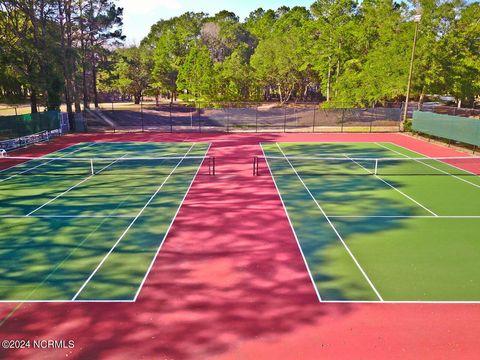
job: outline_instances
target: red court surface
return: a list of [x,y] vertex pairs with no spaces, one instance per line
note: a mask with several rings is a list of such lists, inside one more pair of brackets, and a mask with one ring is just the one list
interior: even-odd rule
[[39,156],[81,141],[208,141],[213,143],[208,155],[217,157],[217,175],[213,177],[199,177],[195,180],[160,252],[136,303],[46,303],[0,304],[0,314],[3,322],[0,328],[0,339],[51,340],[75,340],[73,349],[48,349],[0,350],[0,358],[19,359],[138,359],[320,359],[474,359],[480,354],[480,304],[351,304],[319,303],[273,181],[269,176],[253,177],[251,165],[253,157],[261,154],[260,142],[298,142],[361,141],[392,142],[429,156],[465,156],[453,150],[399,134],[228,134],[95,134],[63,137],[52,143],[32,147],[18,153],[30,156]]

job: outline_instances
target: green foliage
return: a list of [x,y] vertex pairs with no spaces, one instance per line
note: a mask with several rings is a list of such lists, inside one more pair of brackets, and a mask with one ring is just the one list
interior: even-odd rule
[[26,0],[0,2],[0,49],[0,98],[4,101],[30,96],[33,105],[38,100],[51,109],[57,108],[62,100],[80,106],[80,98],[87,106],[91,97],[97,100],[97,90],[134,96],[137,101],[142,94],[167,95],[174,101],[178,93],[187,100],[214,102],[261,100],[297,101],[302,100],[327,100],[327,107],[341,103],[345,106],[368,106],[380,102],[404,100],[415,29],[414,15],[416,5],[422,9],[412,82],[412,97],[423,99],[427,94],[452,95],[460,102],[471,104],[480,93],[480,3],[460,0],[407,0],[398,2],[390,0],[315,0],[310,9],[284,6],[276,10],[256,9],[243,22],[231,11],[221,11],[213,16],[203,13],[188,12],[180,16],[157,22],[139,47],[119,48],[123,10],[117,7],[114,0],[93,0],[78,2],[63,0],[34,2]]
[[312,73],[310,64],[307,59],[309,44],[308,38],[304,30],[308,28],[307,24],[312,21],[308,12],[305,8],[297,7],[289,11],[283,11],[283,14],[274,25],[271,35],[260,41],[251,60],[251,64],[255,72],[256,79],[263,88],[270,89],[275,89],[278,93],[281,102],[289,100],[295,90],[302,91],[309,82]]
[[123,95],[132,95],[134,98],[136,103],[140,103],[140,99],[144,92],[148,88],[150,81],[150,77],[152,65],[147,54],[144,49],[133,46],[132,47],[120,49],[116,51],[115,55],[117,59],[111,72],[107,74],[103,73],[101,77],[103,83],[109,85],[104,85],[103,89],[118,92]]
[[403,131],[408,132],[412,132],[413,123],[412,119],[407,119],[404,123],[403,127]]
[[177,80],[177,88],[181,91],[184,98],[189,101],[194,101],[214,99],[215,97],[215,78],[213,64],[210,54],[207,47],[203,45],[192,44],[188,55],[182,67],[179,72]]
[[217,63],[215,66],[215,71],[217,78],[217,89],[219,100],[224,101],[241,101],[247,99],[256,99],[253,75],[253,69],[248,65],[249,51],[248,46],[244,45],[234,50],[234,52],[222,63]]
[[83,93],[84,103],[88,104],[90,95],[97,102],[96,76],[108,47],[116,45],[124,38],[121,33],[123,10],[115,5],[115,0],[91,0],[87,1],[51,0],[40,1],[20,0],[0,2],[0,87],[0,99],[23,101],[29,96],[33,113],[37,111],[37,105],[43,105],[50,109],[58,109],[64,100],[67,104],[67,109],[72,112],[72,102],[78,104],[77,109],[80,110],[80,94]]

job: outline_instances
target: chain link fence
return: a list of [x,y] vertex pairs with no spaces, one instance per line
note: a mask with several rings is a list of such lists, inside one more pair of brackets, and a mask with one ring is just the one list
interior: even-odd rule
[[345,107],[323,108],[316,104],[290,104],[286,105],[270,104],[254,104],[248,105],[242,104],[242,107],[228,106],[219,108],[209,107],[199,108],[192,106],[173,104],[157,105],[153,103],[133,104],[115,103],[101,105],[102,113],[112,120],[109,125],[89,124],[89,128],[93,131],[147,131],[170,132],[253,132],[257,133],[268,132],[302,132],[306,133],[321,132],[395,132],[400,130],[402,111],[402,104],[392,104],[388,106],[379,106],[367,108],[349,108]]

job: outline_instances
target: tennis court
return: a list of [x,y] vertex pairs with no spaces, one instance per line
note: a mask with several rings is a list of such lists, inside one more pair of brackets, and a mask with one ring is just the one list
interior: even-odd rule
[[480,302],[480,205],[480,158],[429,158],[392,143],[262,143],[264,156],[257,158],[254,164],[254,174],[268,177],[271,172],[287,212],[305,262],[320,301],[343,301],[348,302],[383,301]]
[[40,158],[17,158],[9,156],[0,158],[0,233],[0,260],[1,264],[0,301],[135,301],[170,227],[195,177],[211,173],[211,159],[205,157],[210,145],[206,143],[167,143],[107,142],[101,143],[80,143]]

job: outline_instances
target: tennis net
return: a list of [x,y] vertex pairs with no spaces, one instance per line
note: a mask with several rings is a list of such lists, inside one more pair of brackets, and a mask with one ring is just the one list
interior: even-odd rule
[[129,158],[125,157],[113,158],[97,158],[39,157],[12,157],[3,155],[0,155],[0,182],[2,178],[23,175],[79,175],[83,176],[100,175],[132,175],[136,176],[147,175],[169,175],[194,174],[198,173],[202,174],[215,175],[215,158],[204,156],[166,157],[149,158],[145,157]]
[[259,175],[268,173],[267,164],[274,175],[371,175],[382,176],[393,175],[404,176],[408,175],[465,176],[480,176],[480,157],[459,157],[415,158],[410,157],[398,158],[365,158],[350,157],[346,155],[342,157],[289,157],[279,156],[255,157],[253,163],[253,175]]

